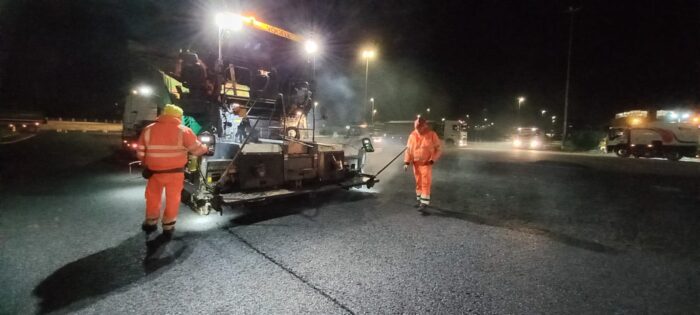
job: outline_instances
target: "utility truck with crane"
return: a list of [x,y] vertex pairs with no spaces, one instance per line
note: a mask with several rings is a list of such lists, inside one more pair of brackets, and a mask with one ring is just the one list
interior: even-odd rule
[[617,114],[613,122],[606,140],[606,152],[613,152],[620,157],[626,157],[633,156],[637,158],[643,157],[650,158],[656,157],[665,158],[672,161],[677,161],[684,157],[693,157],[697,155],[700,132],[698,121],[689,114],[686,121],[667,117],[674,113],[665,111],[658,111],[649,116],[649,111],[633,111]]

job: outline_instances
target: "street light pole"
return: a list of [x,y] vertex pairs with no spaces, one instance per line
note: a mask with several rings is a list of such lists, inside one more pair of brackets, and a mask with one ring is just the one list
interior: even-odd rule
[[[366,62],[365,73],[365,90],[364,97],[363,101],[364,109],[363,109],[366,114],[371,114],[368,109],[368,83],[369,63],[370,59],[374,58],[376,53],[374,49],[375,48],[367,48],[362,51],[362,58],[364,58]],[[365,118],[366,120],[366,115]]]
[[369,61],[369,57],[366,57],[366,63],[365,80],[365,84],[364,103],[364,110],[367,111],[368,105],[367,106],[368,88],[368,77]]
[[[312,69],[311,78],[314,88],[316,84],[315,82],[316,68],[315,66],[316,62],[316,55],[318,54],[319,46],[317,42],[311,39],[306,41],[304,47],[306,52],[310,57],[310,61]],[[316,108],[318,104],[317,102],[314,102],[312,109],[313,120],[312,131],[312,141],[315,141],[316,123]]]
[[518,101],[517,116],[517,124],[520,125],[521,125],[520,118],[520,111],[521,105],[525,100],[525,98],[521,96],[522,97],[518,97]]
[[222,67],[223,63],[222,56],[222,36],[223,30],[221,26],[219,26],[218,29],[218,54],[217,65],[218,67]]
[[569,100],[570,80],[571,61],[572,49],[573,38],[574,22],[574,14],[581,9],[579,8],[569,7],[569,10],[567,11],[570,15],[569,41],[568,46],[567,67],[566,78],[565,93],[564,108],[563,129],[562,136],[561,149],[564,149],[564,145],[566,140],[567,135],[568,123],[568,104]]

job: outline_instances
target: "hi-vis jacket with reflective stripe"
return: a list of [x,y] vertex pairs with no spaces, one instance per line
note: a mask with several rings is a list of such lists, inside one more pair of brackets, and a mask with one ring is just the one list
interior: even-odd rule
[[426,163],[430,161],[437,161],[441,154],[441,141],[435,132],[429,129],[424,135],[415,130],[410,134],[407,144],[407,150],[405,151],[404,162],[420,164]]
[[184,167],[187,162],[187,153],[189,152],[195,155],[201,155],[207,152],[207,147],[199,142],[193,131],[188,127],[181,125],[181,120],[173,116],[165,115],[160,115],[155,123],[145,127],[139,138],[137,152],[138,159],[142,161],[146,167],[152,170],[164,170]]

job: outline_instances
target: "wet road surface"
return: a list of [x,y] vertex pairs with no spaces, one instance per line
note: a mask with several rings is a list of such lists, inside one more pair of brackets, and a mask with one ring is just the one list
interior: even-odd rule
[[[700,301],[700,163],[623,159],[482,148],[450,151],[435,166],[431,215],[422,217],[413,207],[413,175],[403,172],[400,163],[389,167],[374,190],[340,191],[312,199],[299,197],[281,203],[227,210],[223,215],[198,216],[182,205],[175,239],[167,244],[141,234],[144,180],[113,155],[120,137],[100,134],[42,134],[26,141],[0,147],[0,284],[0,313],[170,313],[175,314],[210,313],[316,313],[320,314],[415,313],[698,313]],[[369,168],[377,170],[401,149],[387,144],[374,154]]]

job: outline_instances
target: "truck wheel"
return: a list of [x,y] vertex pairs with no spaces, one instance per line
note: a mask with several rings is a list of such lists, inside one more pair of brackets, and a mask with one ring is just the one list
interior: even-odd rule
[[631,154],[629,149],[625,147],[619,147],[615,149],[615,152],[617,156],[625,158],[629,157],[630,155]]
[[679,161],[682,157],[681,153],[675,150],[667,152],[665,157],[670,161]]

